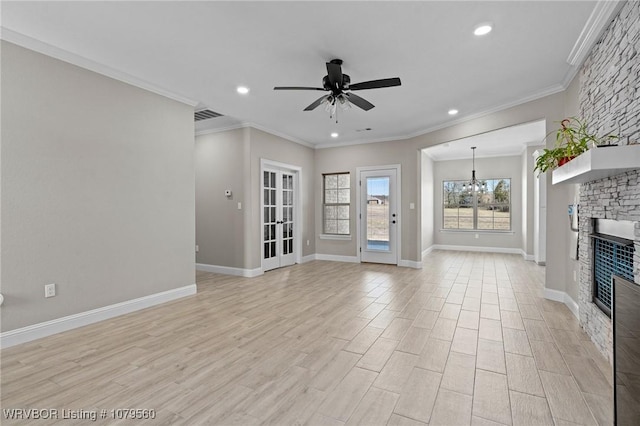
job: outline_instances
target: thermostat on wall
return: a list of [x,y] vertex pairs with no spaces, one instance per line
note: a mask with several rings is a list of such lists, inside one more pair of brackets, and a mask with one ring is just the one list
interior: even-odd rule
[[227,197],[231,197],[232,195],[232,191],[230,190],[225,190],[225,196]]

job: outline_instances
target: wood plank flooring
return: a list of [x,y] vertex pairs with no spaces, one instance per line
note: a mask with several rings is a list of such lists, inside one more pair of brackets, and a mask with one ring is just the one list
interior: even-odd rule
[[[273,271],[252,279],[197,272],[197,295],[1,351],[1,408],[88,410],[135,408],[156,410],[155,420],[119,421],[126,424],[308,425],[531,425],[612,424],[610,367],[563,304],[542,299],[544,269],[515,255],[436,251],[425,257],[423,270],[371,264],[350,264],[317,261]],[[87,420],[57,420],[8,421],[3,413],[2,424],[87,424]],[[118,422],[109,416],[95,423],[113,424]]]

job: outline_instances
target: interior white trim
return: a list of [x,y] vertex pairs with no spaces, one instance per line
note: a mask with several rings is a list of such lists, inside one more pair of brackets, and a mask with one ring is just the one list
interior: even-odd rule
[[218,128],[204,129],[199,130],[195,132],[195,137],[210,134],[221,133],[227,131],[235,130],[244,128],[249,127],[241,123],[237,124]]
[[610,23],[614,15],[622,5],[622,1],[612,0],[602,1],[597,2],[594,8],[571,51],[566,62],[575,67],[580,67],[588,54],[591,52],[593,46],[597,41],[604,30]]
[[415,261],[409,260],[401,260],[397,263],[399,267],[406,267],[416,269],[422,269],[422,262]]
[[[424,135],[429,133],[448,128],[487,116],[511,108],[552,95],[566,90],[571,80],[565,84],[557,84],[537,92],[515,101],[502,104],[486,110],[438,125],[423,129],[408,135],[400,135],[392,137],[369,140],[360,140],[342,143],[330,143],[315,146],[315,149],[333,148],[337,147],[375,143],[405,140]],[[428,148],[431,146],[425,146],[422,148]]]
[[437,244],[432,246],[433,251],[434,250],[463,251],[478,252],[498,253],[511,254],[522,254],[522,249],[516,248],[489,247],[475,246],[444,245]]
[[544,291],[544,297],[547,299],[563,303],[565,304],[577,319],[579,319],[579,306],[567,293],[562,291],[545,288]]
[[434,250],[434,246],[433,245],[427,248],[422,251],[422,257],[426,256]]
[[301,262],[302,264],[307,263],[312,261],[317,260],[317,258],[316,254],[312,254],[310,255],[304,256],[301,258]]
[[318,239],[325,240],[335,240],[350,241],[352,240],[352,236],[351,234],[347,235],[327,234],[320,234]]
[[360,260],[358,256],[344,256],[340,255],[322,254],[316,254],[315,257],[316,260],[329,261],[341,262],[352,263],[360,263]]
[[4,40],[20,46],[71,64],[100,74],[131,85],[168,98],[191,106],[195,108],[199,102],[182,95],[176,93],[147,81],[84,57],[22,34],[1,26],[0,38]]
[[357,256],[358,262],[361,262],[361,248],[362,244],[361,235],[361,227],[360,218],[362,217],[361,194],[361,172],[371,171],[391,169],[395,169],[396,173],[396,188],[394,189],[396,194],[396,209],[398,229],[396,233],[396,265],[399,265],[402,258],[402,214],[402,169],[401,164],[392,164],[390,165],[381,165],[356,167],[356,178],[357,182],[356,199],[356,226],[357,230],[356,234],[357,242]]
[[256,277],[261,275],[264,273],[262,268],[248,269],[215,265],[205,264],[196,263],[196,270],[217,273],[227,275],[238,276],[250,278]]
[[[294,263],[302,263],[302,240],[303,218],[304,216],[302,199],[303,171],[302,167],[264,158],[260,158],[260,173],[258,181],[261,188],[262,177],[265,170],[276,169],[285,172],[294,174],[294,234],[295,232],[294,240],[295,244],[294,255]],[[262,227],[264,223],[264,191],[260,189],[260,223],[259,227],[260,231],[260,244],[261,272],[265,268],[262,250],[264,243],[264,235],[262,231]]]
[[87,325],[150,307],[184,297],[196,294],[197,290],[196,283],[186,286],[126,301],[44,322],[9,331],[0,334],[0,347],[5,348],[20,344]]
[[535,256],[532,254],[528,254],[523,250],[521,250],[521,254],[524,259],[524,260],[529,261],[533,261],[535,260]]

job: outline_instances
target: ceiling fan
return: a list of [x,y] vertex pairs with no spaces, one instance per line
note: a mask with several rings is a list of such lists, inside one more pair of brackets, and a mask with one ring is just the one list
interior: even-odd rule
[[304,111],[309,111],[313,110],[322,104],[325,104],[325,108],[332,116],[336,114],[336,106],[339,105],[345,109],[350,108],[351,103],[366,111],[375,108],[373,104],[359,96],[344,91],[350,91],[400,86],[401,84],[400,78],[391,78],[367,81],[359,83],[351,84],[350,76],[342,73],[341,65],[343,61],[339,59],[334,59],[326,63],[327,75],[323,77],[323,88],[307,87],[274,87],[274,90],[303,90],[326,91],[331,93],[324,95],[305,108]]

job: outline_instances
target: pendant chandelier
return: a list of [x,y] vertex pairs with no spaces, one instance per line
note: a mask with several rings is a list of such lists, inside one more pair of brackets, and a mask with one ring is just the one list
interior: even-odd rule
[[473,160],[472,167],[472,176],[471,181],[467,182],[468,183],[463,184],[463,190],[471,192],[471,191],[476,192],[484,192],[486,189],[486,182],[481,182],[476,179],[475,168],[475,152],[476,146],[471,147],[472,151],[472,156]]

